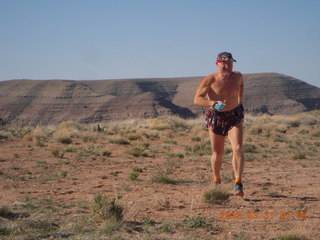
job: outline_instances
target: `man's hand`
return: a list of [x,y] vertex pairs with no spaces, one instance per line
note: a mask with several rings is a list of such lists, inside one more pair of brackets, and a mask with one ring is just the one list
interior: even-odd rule
[[214,105],[213,108],[220,112],[221,111],[225,108],[226,104],[226,103],[221,101],[217,101]]

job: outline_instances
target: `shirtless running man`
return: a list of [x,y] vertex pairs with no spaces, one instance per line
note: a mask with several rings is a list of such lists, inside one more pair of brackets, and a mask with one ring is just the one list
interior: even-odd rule
[[203,107],[208,107],[207,118],[207,125],[211,142],[212,152],[211,164],[214,176],[213,180],[216,185],[221,183],[221,178],[220,173],[224,151],[224,141],[226,136],[229,138],[233,153],[232,163],[234,172],[235,180],[234,195],[243,196],[242,176],[244,167],[243,144],[243,125],[244,111],[242,103],[244,86],[242,74],[239,72],[233,72],[233,62],[236,62],[230,53],[226,52],[221,52],[217,57],[216,64],[218,68],[218,71],[205,77],[201,82],[196,92],[194,99],[194,104]]

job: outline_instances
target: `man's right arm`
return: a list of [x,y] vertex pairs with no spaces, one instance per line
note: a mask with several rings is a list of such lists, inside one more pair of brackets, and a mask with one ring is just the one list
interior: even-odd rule
[[207,99],[206,97],[210,88],[211,88],[211,84],[212,84],[214,80],[214,76],[212,75],[210,75],[208,76],[202,80],[196,92],[194,99],[194,104],[201,107],[212,107],[215,102],[215,101]]

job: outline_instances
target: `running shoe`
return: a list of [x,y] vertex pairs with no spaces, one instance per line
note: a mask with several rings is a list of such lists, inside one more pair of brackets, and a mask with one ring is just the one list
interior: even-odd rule
[[241,182],[237,182],[235,185],[233,193],[235,196],[244,196],[243,188],[243,184]]

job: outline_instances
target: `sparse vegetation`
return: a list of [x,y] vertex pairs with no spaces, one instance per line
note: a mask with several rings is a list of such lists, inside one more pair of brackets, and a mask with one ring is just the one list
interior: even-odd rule
[[[315,199],[320,163],[320,143],[318,134],[320,116],[319,112],[312,115],[306,113],[306,117],[250,116],[245,120],[245,171],[244,186],[245,200],[230,196],[234,179],[231,161],[232,157],[232,148],[226,139],[222,172],[222,185],[211,189],[212,177],[210,160],[211,148],[207,130],[202,126],[203,119],[192,119],[164,118],[135,120],[131,119],[122,122],[100,123],[100,130],[90,125],[65,122],[57,126],[16,129],[1,129],[0,140],[3,146],[0,158],[0,178],[1,192],[12,205],[0,206],[0,238],[9,239],[38,239],[42,238],[63,239],[169,239],[173,238],[194,239],[230,238],[240,240],[258,239],[263,230],[261,222],[277,220],[281,211],[291,211],[287,216],[288,221],[279,221],[279,229],[275,229],[269,239],[316,239],[313,223],[307,220],[318,210]],[[303,230],[297,234],[283,234],[284,225],[306,227],[310,222],[305,236]],[[246,229],[245,234],[237,227],[250,222],[255,230]],[[248,218],[247,213],[257,214],[259,222]],[[58,139],[65,138],[71,139],[71,143],[63,143]],[[263,208],[265,199],[269,201],[267,210]],[[270,204],[270,200],[279,200],[274,204]],[[267,211],[271,219],[265,219]],[[228,221],[218,219],[225,216]],[[296,175],[302,180],[296,181]]]

